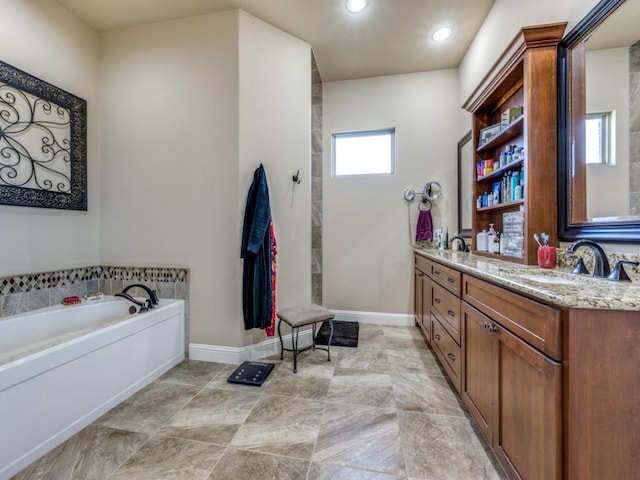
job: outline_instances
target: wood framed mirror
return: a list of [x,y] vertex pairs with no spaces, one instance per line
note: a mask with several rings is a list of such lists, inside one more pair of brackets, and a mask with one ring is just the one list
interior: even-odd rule
[[561,240],[568,241],[583,238],[607,242],[640,243],[640,30],[636,27],[640,12],[640,0],[602,0],[562,40],[559,51],[558,160],[558,233]]
[[471,139],[471,130],[459,140],[457,147],[458,173],[458,235],[464,237],[472,237],[472,208],[473,202],[474,163]]

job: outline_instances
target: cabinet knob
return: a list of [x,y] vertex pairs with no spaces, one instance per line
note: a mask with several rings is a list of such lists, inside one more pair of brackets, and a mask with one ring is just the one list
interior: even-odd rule
[[450,277],[448,277],[447,280],[448,282],[453,284],[455,282],[454,278]]
[[448,353],[447,356],[450,360],[455,361],[456,358],[454,354],[452,353]]
[[441,274],[441,272],[437,270],[435,270],[432,272],[436,275],[440,276]]
[[450,310],[448,310],[447,313],[449,316],[453,317],[455,316],[455,312],[454,312]]
[[438,304],[442,302],[441,301],[439,298],[434,298],[434,302]]
[[439,334],[435,334],[434,337],[438,342],[441,338]]

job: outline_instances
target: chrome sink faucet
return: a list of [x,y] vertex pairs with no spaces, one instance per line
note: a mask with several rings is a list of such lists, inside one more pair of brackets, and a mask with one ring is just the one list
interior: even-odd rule
[[610,274],[610,268],[606,254],[600,245],[589,239],[579,239],[569,245],[566,249],[567,253],[574,253],[577,248],[584,247],[589,247],[594,253],[595,264],[593,274],[594,277],[602,277],[607,278]]

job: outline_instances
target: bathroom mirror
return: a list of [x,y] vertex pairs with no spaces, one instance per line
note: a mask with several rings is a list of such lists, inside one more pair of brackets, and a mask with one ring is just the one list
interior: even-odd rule
[[432,181],[426,183],[423,190],[423,198],[433,201],[437,200],[442,194],[442,187],[438,182]]
[[602,0],[594,8],[561,42],[559,54],[559,137],[558,166],[559,236],[561,240],[570,241],[581,238],[612,242],[640,242],[640,31],[637,26],[637,20],[640,16],[640,0]]
[[472,219],[473,191],[473,172],[474,168],[473,161],[473,156],[471,140],[471,131],[470,131],[462,137],[458,143],[457,147],[458,171],[458,231],[460,236],[467,237],[471,237],[472,233]]

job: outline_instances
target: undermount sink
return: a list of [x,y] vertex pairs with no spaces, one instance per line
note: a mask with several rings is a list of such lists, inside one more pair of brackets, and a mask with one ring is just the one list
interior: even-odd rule
[[515,276],[523,279],[531,281],[545,284],[566,285],[574,285],[579,283],[579,282],[566,276],[562,274],[545,274],[520,274]]

